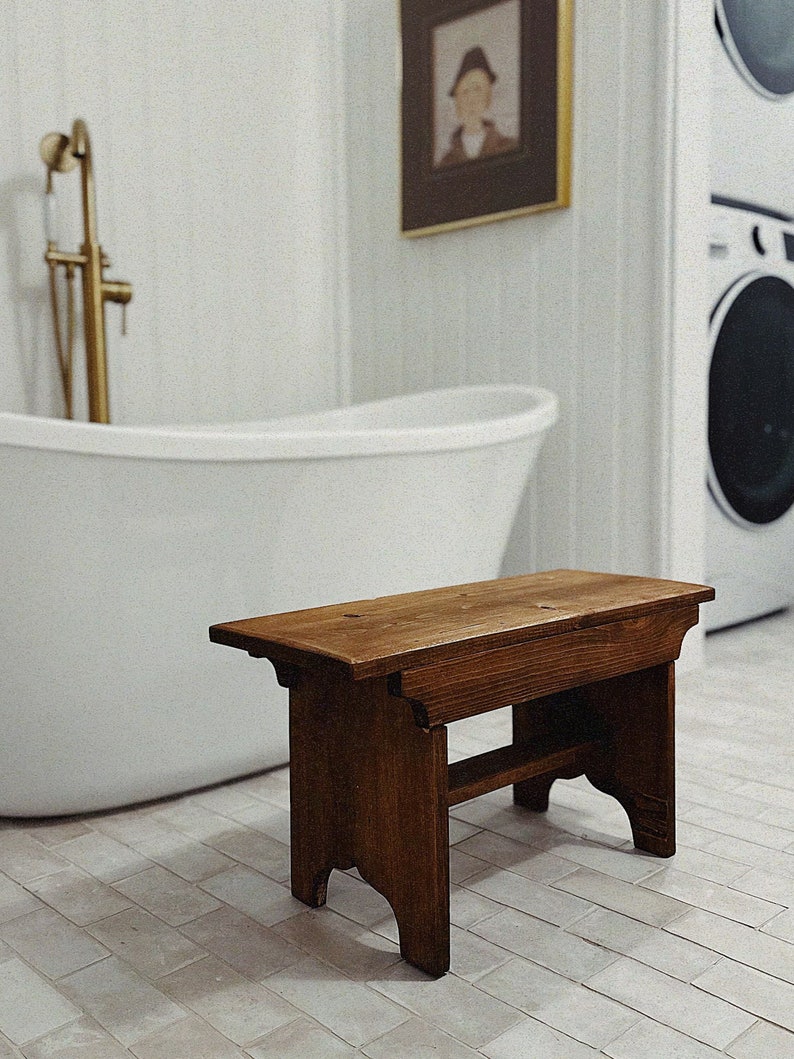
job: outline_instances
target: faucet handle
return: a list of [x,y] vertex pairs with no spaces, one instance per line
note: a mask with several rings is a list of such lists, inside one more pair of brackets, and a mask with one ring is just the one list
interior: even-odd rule
[[111,301],[124,305],[130,301],[132,297],[132,285],[123,281],[103,281],[102,286],[102,293],[104,300]]
[[132,285],[124,281],[102,281],[102,296],[104,300],[114,302],[122,306],[122,322],[121,331],[122,335],[126,335],[127,331],[126,318],[126,307],[132,298]]

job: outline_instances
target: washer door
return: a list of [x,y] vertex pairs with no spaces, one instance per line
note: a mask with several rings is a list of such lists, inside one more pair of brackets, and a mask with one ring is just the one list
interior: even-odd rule
[[709,380],[708,432],[710,461],[709,487],[719,505],[733,520],[746,527],[760,527],[780,519],[794,503],[794,288],[782,276],[753,272],[739,279],[723,296],[712,315],[712,355]]
[[760,94],[773,100],[794,93],[794,4],[789,0],[715,0],[716,25],[730,58],[746,81]]

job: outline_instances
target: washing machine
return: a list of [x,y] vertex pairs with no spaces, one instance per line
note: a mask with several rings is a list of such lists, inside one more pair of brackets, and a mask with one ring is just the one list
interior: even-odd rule
[[716,0],[712,64],[711,187],[723,196],[749,202],[770,204],[787,213],[794,213],[794,0]]
[[707,630],[726,627],[768,614],[794,603],[794,218],[775,210],[713,197],[711,208],[710,267],[712,307],[710,327],[708,429],[709,466],[706,523],[706,566],[708,582],[716,587],[717,597],[703,615]]

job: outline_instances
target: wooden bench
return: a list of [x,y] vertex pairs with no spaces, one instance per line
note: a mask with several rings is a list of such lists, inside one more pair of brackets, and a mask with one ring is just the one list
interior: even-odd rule
[[[561,570],[380,598],[220,624],[210,628],[210,639],[271,660],[290,697],[291,839],[292,894],[312,908],[324,904],[331,870],[354,868],[393,906],[404,959],[435,976],[449,969],[449,806],[509,784],[514,785],[514,802],[534,811],[546,810],[552,782],[584,774],[599,789],[615,797],[627,812],[636,847],[664,857],[674,854],[674,666],[685,632],[698,622],[698,605],[714,597],[710,587],[656,579]],[[447,724],[508,705],[512,706],[513,744],[447,765]]]

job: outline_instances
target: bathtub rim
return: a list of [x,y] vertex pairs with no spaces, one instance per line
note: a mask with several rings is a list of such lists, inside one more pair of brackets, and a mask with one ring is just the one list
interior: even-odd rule
[[[289,459],[327,459],[375,455],[438,452],[490,446],[544,433],[558,417],[558,399],[552,392],[539,387],[507,384],[434,389],[325,410],[258,421],[246,421],[220,424],[108,425],[0,411],[0,445],[17,448],[135,459],[226,462]],[[405,427],[345,426],[344,413],[351,410],[389,410],[423,401],[459,396],[462,402],[479,397],[526,398],[526,407],[476,417],[462,405],[461,422]],[[325,418],[331,420],[332,428],[300,427],[301,422]]]

